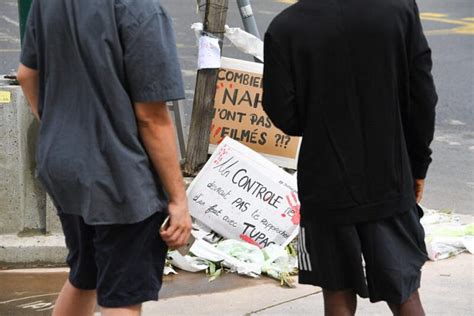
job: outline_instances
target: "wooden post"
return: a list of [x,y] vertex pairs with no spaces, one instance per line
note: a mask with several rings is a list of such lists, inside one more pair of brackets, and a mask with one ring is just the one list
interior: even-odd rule
[[[212,115],[214,107],[214,100],[216,89],[217,78],[219,69],[203,69],[198,71],[195,92],[192,115],[184,168],[184,173],[189,176],[194,176],[206,162],[207,158],[210,138],[210,128],[212,121]],[[206,5],[204,23],[204,31],[214,35],[222,40],[224,35],[228,4],[228,0],[206,0]]]

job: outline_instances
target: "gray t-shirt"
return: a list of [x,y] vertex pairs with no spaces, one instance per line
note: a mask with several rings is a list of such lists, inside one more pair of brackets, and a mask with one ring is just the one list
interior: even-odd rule
[[59,213],[75,214],[82,216],[87,224],[120,224],[140,222],[156,212],[165,210],[167,206],[166,195],[138,134],[133,102],[167,101],[185,98],[171,19],[156,0],[108,0],[94,1],[60,0],[35,0],[32,5],[25,36],[21,59],[22,64],[39,71],[40,86],[39,97],[39,109],[41,124],[36,157],[38,176],[55,203]]

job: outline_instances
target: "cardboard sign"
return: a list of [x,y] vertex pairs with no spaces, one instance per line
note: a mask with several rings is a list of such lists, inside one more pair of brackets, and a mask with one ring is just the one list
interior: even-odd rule
[[212,153],[216,146],[224,137],[229,136],[263,155],[278,165],[284,167],[296,169],[297,160],[301,138],[288,136],[275,127],[264,111],[262,106],[263,88],[263,64],[232,59],[222,58],[222,66],[219,71],[215,101],[215,109],[210,138],[210,153]]
[[263,248],[272,244],[286,246],[297,235],[300,220],[299,205],[296,188],[296,178],[287,173],[259,154],[227,136],[216,149],[210,159],[187,190],[191,215],[221,235],[227,238],[243,240]]

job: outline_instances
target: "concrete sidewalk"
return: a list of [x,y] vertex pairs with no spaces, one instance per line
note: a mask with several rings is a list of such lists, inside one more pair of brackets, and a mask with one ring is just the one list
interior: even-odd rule
[[[251,282],[249,286],[223,292],[210,294],[196,294],[171,298],[165,298],[158,302],[148,303],[144,306],[144,315],[283,315],[323,315],[323,308],[322,295],[319,288],[299,285],[296,289],[281,288],[276,282],[266,280],[260,283]],[[423,272],[421,294],[427,315],[474,315],[474,256],[467,254],[462,254],[457,257],[437,262],[430,262],[425,265]],[[371,304],[366,300],[359,299],[358,315],[391,315],[387,306],[383,303]],[[173,281],[165,284],[164,293],[168,288],[173,286]],[[180,282],[178,277],[175,282]]]
[[[203,273],[191,273],[181,272],[176,276],[166,276],[161,296],[161,301],[144,303],[143,316],[169,315],[323,315],[322,295],[319,288],[299,285],[294,289],[280,287],[278,282],[267,278],[252,279],[227,273],[213,282],[209,282]],[[463,254],[454,258],[436,262],[428,262],[424,268],[421,293],[427,315],[454,315],[458,316],[474,314],[474,256],[467,254]],[[12,270],[0,271],[0,316],[20,315],[50,315],[58,293],[67,275],[67,269],[43,269],[39,270]],[[358,315],[391,315],[384,303],[371,304],[366,300],[359,299]]]

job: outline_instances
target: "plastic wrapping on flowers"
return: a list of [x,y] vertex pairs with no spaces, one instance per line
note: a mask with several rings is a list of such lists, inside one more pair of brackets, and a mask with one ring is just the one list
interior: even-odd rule
[[[297,272],[297,259],[296,252],[292,244],[285,247],[279,246],[274,244],[262,249],[256,246],[243,241],[227,239],[223,240],[215,232],[204,232],[198,229],[194,231],[197,239],[188,255],[183,256],[177,251],[170,251],[168,254],[167,266],[174,267],[191,272],[206,271],[210,282],[219,277],[225,271],[230,272],[234,272],[256,278],[263,274],[280,281],[282,286],[294,287],[295,281],[293,277]],[[174,273],[173,269],[166,272]]]
[[437,211],[425,209],[425,216],[420,220],[425,230],[426,237],[425,240],[429,257],[431,261],[436,261],[448,258],[464,252],[474,253],[474,223],[465,224],[461,223],[461,219],[459,215],[455,215],[452,211]]

